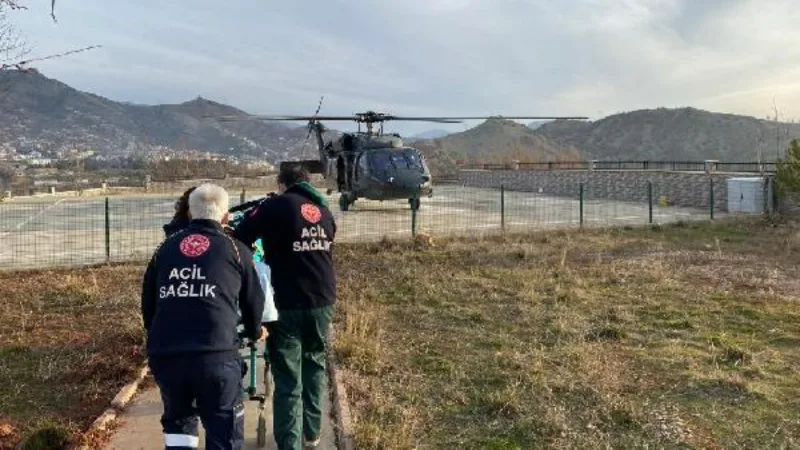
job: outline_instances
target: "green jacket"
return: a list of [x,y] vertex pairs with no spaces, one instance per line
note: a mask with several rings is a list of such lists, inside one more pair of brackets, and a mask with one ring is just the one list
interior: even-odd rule
[[323,206],[327,208],[328,204],[326,197],[315,188],[311,184],[307,182],[299,182],[291,186],[294,187],[298,187],[302,189],[308,193],[311,197],[313,202],[319,205]]

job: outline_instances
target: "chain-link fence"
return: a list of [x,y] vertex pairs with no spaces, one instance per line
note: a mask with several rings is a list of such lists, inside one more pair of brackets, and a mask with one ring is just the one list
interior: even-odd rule
[[[481,234],[572,227],[596,227],[642,225],[694,220],[708,220],[724,217],[727,213],[714,198],[715,186],[710,183],[687,198],[685,191],[679,196],[669,191],[668,186],[647,182],[634,186],[625,186],[625,196],[615,196],[615,189],[579,183],[558,195],[510,190],[504,186],[488,189],[455,184],[438,184],[432,197],[422,198],[419,210],[412,209],[409,200],[377,201],[359,199],[347,212],[339,211],[337,193],[328,198],[337,223],[336,242],[358,242],[409,237],[416,233],[444,236],[452,235],[473,236]],[[68,266],[109,262],[146,260],[165,236],[162,226],[171,220],[174,204],[180,193],[172,195],[125,195],[104,197],[70,198],[47,197],[17,198],[0,203],[0,267],[7,269]],[[259,193],[230,192],[232,203],[255,199]],[[672,199],[678,197],[684,199],[678,205]]]

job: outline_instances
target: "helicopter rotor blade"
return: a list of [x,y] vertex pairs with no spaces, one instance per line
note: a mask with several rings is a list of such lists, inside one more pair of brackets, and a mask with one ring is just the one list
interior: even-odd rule
[[322,96],[321,97],[318,106],[314,114],[315,118],[319,113],[320,109],[324,99],[324,95]]
[[366,123],[377,123],[387,121],[418,121],[444,123],[460,123],[464,120],[510,119],[523,120],[588,120],[588,117],[580,116],[503,116],[499,115],[491,116],[436,117],[423,117],[387,115],[374,113],[362,113],[349,116],[320,116],[315,114],[314,116],[287,116],[253,115],[221,116],[206,116],[205,118],[215,119],[222,122],[249,120],[280,121],[352,121]]
[[271,116],[249,115],[238,115],[236,116],[204,116],[204,118],[213,119],[221,121],[238,121],[253,120],[276,121],[319,121],[323,120],[328,121],[340,121],[357,120],[358,118],[354,116]]
[[589,117],[571,116],[554,116],[550,117],[540,116],[474,116],[452,117],[409,117],[387,116],[386,115],[385,120],[416,121],[435,121],[450,120],[454,121],[471,120],[498,119],[536,120],[587,120]]
[[444,118],[422,117],[403,117],[389,116],[385,116],[382,120],[391,121],[419,121],[441,123],[461,123],[461,120],[454,118]]
[[318,115],[321,108],[322,103],[324,99],[324,94],[320,99],[318,106],[314,114],[315,119],[309,120],[307,137],[306,138],[306,142],[310,137],[312,130],[313,123],[317,120],[316,118]]

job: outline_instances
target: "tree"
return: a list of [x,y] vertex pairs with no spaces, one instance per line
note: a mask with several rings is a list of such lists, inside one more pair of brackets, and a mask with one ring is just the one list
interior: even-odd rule
[[[31,62],[55,58],[100,47],[97,45],[53,55],[26,60],[22,59],[29,51],[17,31],[12,27],[8,12],[28,9],[18,0],[0,0],[0,71],[7,70],[18,70],[25,71],[29,70],[26,66]],[[54,11],[56,0],[51,0],[51,16],[54,22],[56,22],[56,17]]]
[[776,162],[781,158],[781,150],[786,150],[785,141],[788,140],[789,134],[789,125],[783,120],[784,116],[777,106],[774,97],[772,103],[773,116],[767,118],[775,123],[775,150],[776,154],[775,158]]
[[[12,10],[24,10],[28,8],[22,4],[21,5],[19,0],[0,0],[0,7],[6,7]],[[51,0],[51,16],[54,21],[56,21],[56,19],[54,11],[56,0]]]
[[775,176],[774,175],[776,192],[782,198],[788,194],[800,192],[800,141],[793,139],[787,152],[785,159],[778,159],[777,164]]
[[11,167],[4,165],[0,165],[0,190],[4,191],[8,189],[13,181],[14,173],[13,169]]
[[9,7],[4,6],[4,0],[0,0],[0,68],[5,68],[16,62],[21,60],[28,52],[23,39],[12,24],[8,15]]

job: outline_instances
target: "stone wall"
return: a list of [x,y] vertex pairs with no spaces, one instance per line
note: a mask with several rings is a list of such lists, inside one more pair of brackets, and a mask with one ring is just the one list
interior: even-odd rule
[[652,191],[654,205],[664,201],[669,205],[688,207],[699,207],[708,208],[710,203],[712,179],[715,210],[727,212],[727,179],[732,177],[751,176],[742,174],[690,172],[614,170],[587,171],[581,170],[528,171],[523,170],[465,170],[460,173],[460,182],[467,186],[487,188],[498,188],[502,185],[509,190],[516,191],[535,192],[547,195],[578,198],[580,194],[580,185],[584,184],[584,198],[588,200],[599,199],[647,203],[648,199],[648,182],[652,183]]
[[173,181],[163,182],[155,181],[149,182],[146,187],[146,192],[160,193],[162,192],[167,193],[182,192],[191,187],[206,183],[210,183],[218,185],[228,190],[255,189],[259,189],[265,192],[277,189],[276,188],[275,176],[267,176],[269,177],[247,178],[205,179]]
[[[163,194],[180,195],[190,187],[206,183],[216,184],[226,189],[230,195],[238,194],[244,189],[248,195],[263,195],[277,190],[276,175],[252,178],[232,177],[224,179],[200,179],[164,182],[154,181],[138,186],[105,186],[98,188],[90,188],[79,190],[66,190],[60,191],[52,187],[46,192],[33,192],[28,195],[14,195],[13,198],[87,196],[94,196],[148,194]],[[327,187],[324,178],[317,174],[311,174],[311,184],[324,191]],[[0,192],[0,201],[12,198],[10,191]]]

